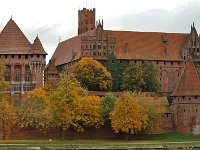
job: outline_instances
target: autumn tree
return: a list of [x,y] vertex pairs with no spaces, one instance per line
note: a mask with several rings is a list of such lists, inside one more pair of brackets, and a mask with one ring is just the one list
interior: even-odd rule
[[165,110],[163,110],[163,107],[157,102],[159,101],[152,100],[152,98],[140,93],[140,94],[135,95],[139,98],[138,104],[139,103],[144,109],[144,113],[146,114],[148,119],[147,120],[147,126],[142,130],[148,130],[154,128],[159,128],[160,124],[158,123],[162,122],[162,118],[163,120],[162,114],[163,114]]
[[11,129],[14,125],[16,121],[16,116],[15,111],[12,105],[11,104],[10,96],[9,96],[5,93],[9,88],[10,87],[8,83],[5,82],[4,77],[6,67],[5,66],[4,62],[0,61],[0,122],[2,129],[3,139],[5,140],[7,134]]
[[111,74],[112,76],[112,91],[122,91],[123,89],[122,85],[123,83],[123,73],[125,69],[126,69],[128,65],[128,61],[118,60],[117,59],[115,55],[114,54],[110,54],[112,55],[109,55],[107,60],[105,61],[101,61],[101,62],[107,69]]
[[9,84],[5,81],[4,76],[5,78],[5,73],[6,67],[4,62],[0,60],[0,100],[3,99],[5,99],[6,93],[5,95],[5,91],[9,89],[10,88]]
[[103,65],[97,61],[91,58],[86,58],[88,57],[81,59],[75,66],[73,69],[73,72],[78,81],[80,81],[83,87],[87,88],[88,90],[95,91],[103,91],[111,89],[112,83],[112,77],[111,75]]
[[38,89],[34,89],[34,90],[28,93],[22,101],[21,105],[18,110],[17,112],[18,118],[18,127],[27,129],[30,131],[37,129],[42,130],[49,128],[51,120],[51,114],[50,107],[50,103],[47,97],[46,93],[43,89],[39,88]]
[[143,91],[148,92],[157,92],[159,87],[159,83],[156,77],[157,76],[156,74],[156,70],[153,65],[150,61],[145,61],[142,65],[142,76],[145,83],[143,86]]
[[52,121],[52,125],[56,127],[63,129],[61,130],[66,130],[72,125],[72,121],[74,118],[71,108],[71,103],[72,103],[74,99],[85,96],[89,95],[88,94],[87,90],[81,87],[80,83],[77,80],[73,75],[60,74],[60,77],[57,82],[57,86],[54,91],[50,93],[49,98],[51,102],[51,109],[53,117]]
[[148,123],[148,117],[144,109],[138,102],[140,99],[136,96],[131,95],[133,94],[128,93],[124,93],[119,99],[116,103],[116,104],[111,114],[111,125],[115,133],[120,133],[118,132],[125,133],[125,135],[130,134],[136,134],[142,130],[143,129],[147,127]]
[[8,133],[15,124],[16,122],[16,115],[15,110],[11,104],[10,105],[9,101],[4,100],[0,100],[0,123],[2,127],[3,140],[7,139],[6,138],[7,133]]
[[110,119],[110,114],[112,111],[114,107],[116,101],[116,97],[110,93],[107,93],[102,99],[101,101],[102,105],[102,111],[101,109],[103,117],[105,121],[109,119]]
[[146,85],[145,84],[144,79],[143,81],[142,74],[143,76],[141,68],[136,64],[129,64],[129,65],[125,70],[123,74],[123,87],[125,91],[137,91],[137,92],[142,90],[142,86]]
[[95,96],[84,96],[86,97],[82,97],[74,99],[73,103],[72,104],[73,115],[74,115],[73,125],[76,131],[77,130],[79,132],[83,132],[90,129],[90,127],[94,127],[97,128],[103,125],[103,120],[101,112],[101,101],[99,97]]

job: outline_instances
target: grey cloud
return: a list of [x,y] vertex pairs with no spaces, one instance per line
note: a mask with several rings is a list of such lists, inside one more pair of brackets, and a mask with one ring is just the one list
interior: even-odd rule
[[197,30],[200,29],[200,1],[192,1],[186,5],[177,7],[175,10],[171,11],[166,11],[157,9],[151,10],[136,14],[132,14],[121,16],[118,19],[106,20],[105,21],[108,26],[108,28],[113,29],[125,30],[144,31],[149,31],[170,32],[182,32],[186,33],[190,32],[190,25],[194,22],[197,29]]

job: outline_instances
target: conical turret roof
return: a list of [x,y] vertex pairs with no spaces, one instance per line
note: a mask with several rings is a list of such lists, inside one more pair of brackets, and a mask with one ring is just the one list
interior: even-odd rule
[[177,85],[172,95],[173,96],[200,96],[200,81],[195,67],[192,61],[193,60],[190,60],[186,63],[184,71],[182,74],[178,84]]
[[33,43],[29,52],[29,53],[38,54],[45,54],[46,55],[47,54],[44,49],[38,36],[37,36],[34,41],[34,43]]
[[27,54],[30,49],[30,43],[26,37],[14,21],[15,20],[10,19],[0,34],[0,54]]

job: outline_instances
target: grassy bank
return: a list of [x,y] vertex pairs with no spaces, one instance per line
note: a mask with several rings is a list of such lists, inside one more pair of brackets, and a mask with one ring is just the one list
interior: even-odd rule
[[19,141],[15,140],[0,141],[0,149],[25,149],[29,148],[48,149],[123,149],[144,148],[167,148],[188,147],[200,147],[200,136],[190,135],[184,135],[172,133],[169,134],[153,135],[140,136],[135,140],[126,141],[124,140],[67,140],[63,141],[57,140],[53,140],[51,144],[50,142],[49,144],[47,140],[35,140]]

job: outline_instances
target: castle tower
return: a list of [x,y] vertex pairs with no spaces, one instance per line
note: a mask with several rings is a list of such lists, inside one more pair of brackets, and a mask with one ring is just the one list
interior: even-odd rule
[[83,9],[78,11],[78,35],[91,30],[95,29],[95,8],[91,9],[87,9],[84,7]]
[[199,134],[200,132],[200,85],[200,81],[195,67],[192,61],[190,60],[186,62],[184,71],[182,74],[178,84],[177,85],[172,95],[173,100],[172,105],[173,112],[174,116],[174,127],[176,132],[186,134]]

